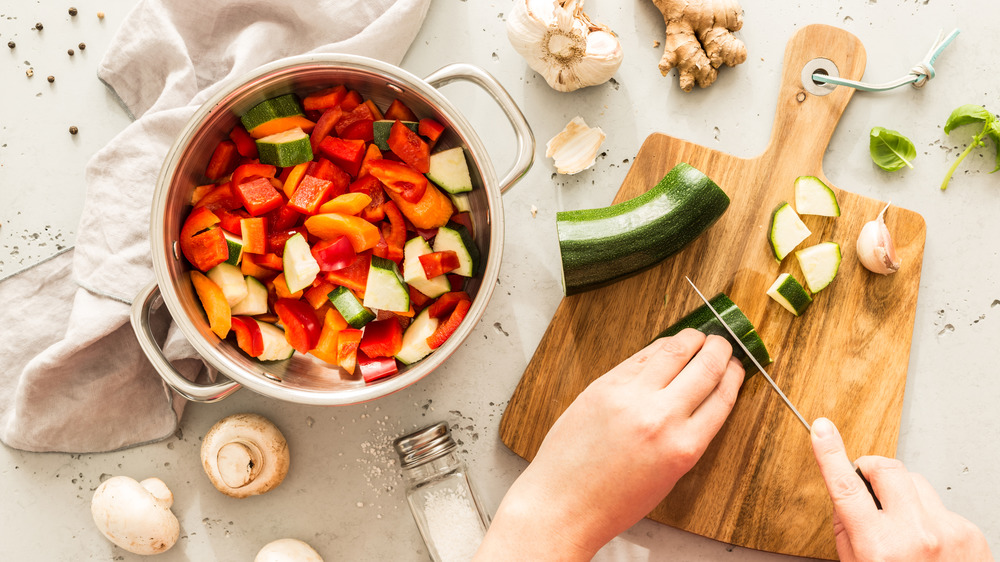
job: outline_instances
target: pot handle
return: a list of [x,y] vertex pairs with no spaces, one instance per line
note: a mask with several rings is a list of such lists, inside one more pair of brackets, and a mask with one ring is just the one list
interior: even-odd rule
[[240,388],[240,384],[231,380],[207,385],[201,385],[190,381],[173,368],[154,339],[149,320],[150,312],[154,302],[160,295],[158,285],[153,282],[142,290],[134,300],[131,309],[131,323],[141,348],[155,369],[166,383],[179,394],[189,400],[202,403],[210,403],[222,400]]
[[511,168],[500,182],[500,192],[504,193],[518,181],[529,169],[532,165],[535,147],[534,136],[523,114],[509,94],[492,75],[477,66],[465,63],[454,63],[441,68],[423,79],[435,88],[460,80],[470,82],[478,86],[488,93],[498,104],[512,125],[517,141],[517,157]]

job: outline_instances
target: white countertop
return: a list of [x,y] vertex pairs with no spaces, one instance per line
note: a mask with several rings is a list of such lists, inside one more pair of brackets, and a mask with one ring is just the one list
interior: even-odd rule
[[[948,507],[981,526],[995,551],[1000,552],[998,464],[1000,378],[995,375],[1000,331],[1000,177],[987,174],[993,167],[990,147],[967,159],[945,194],[937,186],[965,139],[943,134],[942,126],[954,106],[974,102],[1000,112],[1000,77],[996,73],[996,22],[1000,20],[1000,4],[989,0],[894,2],[872,0],[777,2],[743,0],[748,63],[723,72],[711,89],[685,94],[657,71],[664,23],[649,1],[592,0],[587,6],[592,19],[609,24],[621,37],[626,55],[614,82],[565,95],[549,89],[510,47],[503,27],[509,1],[433,0],[425,25],[401,66],[421,77],[449,62],[469,62],[487,69],[505,85],[532,124],[538,143],[535,166],[505,197],[506,246],[499,284],[484,318],[460,351],[433,375],[406,390],[367,405],[326,408],[283,403],[244,390],[215,405],[188,404],[179,435],[160,443],[106,455],[30,454],[0,446],[0,558],[7,560],[139,560],[103,539],[88,513],[91,493],[107,475],[158,476],[174,489],[182,538],[161,560],[249,560],[265,542],[288,536],[308,541],[328,560],[423,560],[427,555],[404,501],[391,440],[412,429],[441,420],[448,420],[487,504],[492,510],[526,464],[497,439],[499,418],[561,297],[554,225],[555,211],[606,205],[616,192],[644,137],[660,131],[745,157],[760,152],[768,141],[786,40],[803,24],[826,23],[845,28],[862,39],[868,53],[867,79],[878,82],[897,78],[920,60],[940,29],[961,28],[962,34],[937,62],[938,76],[922,91],[907,87],[888,94],[855,94],[831,142],[823,168],[836,186],[917,211],[927,219],[927,239],[897,456],[929,479]],[[96,65],[134,0],[77,3],[80,15],[70,18],[67,3],[8,2],[0,13],[0,278],[43,259],[72,243],[84,196],[83,165],[130,120],[96,77]],[[273,419],[289,439],[293,468],[282,486],[264,496],[238,501],[219,494],[203,475],[198,458],[201,437],[219,417],[250,410]],[[644,520],[614,541],[600,558],[628,560],[785,560],[789,558],[732,547]],[[543,144],[577,114],[608,132],[605,153],[592,169],[573,177],[555,177]],[[501,175],[513,157],[513,135],[487,95],[465,84],[442,88],[479,130]],[[877,125],[904,132],[918,147],[916,169],[887,174],[870,163],[867,130]],[[45,23],[42,35],[31,29],[37,20]]]

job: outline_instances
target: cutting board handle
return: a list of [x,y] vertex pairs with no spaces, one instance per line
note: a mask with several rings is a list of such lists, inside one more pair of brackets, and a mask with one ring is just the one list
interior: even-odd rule
[[[802,28],[789,41],[785,51],[782,80],[771,138],[765,154],[781,149],[781,159],[793,158],[804,163],[812,163],[821,168],[823,157],[833,132],[855,89],[843,86],[829,87],[829,94],[819,95],[811,92],[823,90],[817,86],[803,84],[803,68],[817,59],[827,59],[828,63],[818,62],[829,68],[831,63],[840,77],[859,80],[865,71],[866,53],[860,40],[846,31],[832,26],[814,24]],[[822,169],[803,170],[802,175],[822,175]],[[795,138],[801,142],[787,143],[788,138]]]

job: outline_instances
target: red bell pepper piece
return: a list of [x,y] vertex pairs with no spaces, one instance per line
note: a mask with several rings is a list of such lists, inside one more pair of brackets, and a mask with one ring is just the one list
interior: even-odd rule
[[255,179],[239,183],[235,189],[244,206],[251,216],[258,216],[278,208],[284,203],[284,199],[271,183],[271,179],[266,177],[259,177]]
[[423,308],[427,303],[431,301],[431,298],[427,296],[415,288],[411,285],[407,285],[408,287],[411,305],[412,305],[418,308]]
[[313,153],[316,153],[322,140],[326,137],[333,131],[336,124],[342,116],[343,112],[339,106],[329,108],[322,114],[310,136],[310,140]]
[[277,209],[266,214],[265,218],[269,229],[277,231],[287,229],[299,222],[301,214],[293,209],[284,204]]
[[334,198],[347,192],[351,179],[350,175],[328,159],[320,157],[317,161],[310,163],[305,174],[311,175],[319,179],[331,181],[333,184],[330,194],[330,198]]
[[407,106],[397,99],[390,104],[384,115],[384,119],[391,120],[412,121],[417,121],[416,115]]
[[300,300],[283,298],[274,303],[274,309],[285,329],[285,337],[289,344],[298,351],[302,353],[307,353],[317,345],[322,329],[321,325],[317,318],[314,310],[308,303]]
[[465,283],[467,278],[461,275],[449,274],[447,277],[452,291],[460,291],[464,289]]
[[342,102],[347,93],[346,87],[342,85],[341,85],[314,93],[307,96],[302,100],[304,109],[308,111],[324,111],[337,106]]
[[397,120],[391,127],[387,142],[390,149],[406,163],[422,174],[429,172],[429,166],[430,146],[417,134]]
[[453,291],[444,294],[431,304],[428,312],[430,316],[440,319],[449,314],[454,310],[459,302],[471,300],[468,294],[463,291]]
[[323,240],[315,244],[311,249],[311,253],[319,265],[321,271],[334,271],[342,269],[350,265],[355,261],[356,254],[350,241],[346,236],[340,236],[331,240]]
[[365,209],[361,212],[360,216],[366,220],[374,224],[384,219],[385,215],[382,206],[386,199],[385,191],[380,181],[376,177],[369,175],[360,177],[349,186],[349,191],[363,193],[367,194],[372,200]]
[[233,186],[237,186],[246,181],[255,177],[274,178],[278,170],[275,166],[257,163],[243,164],[234,170],[231,181]]
[[343,286],[357,293],[363,293],[366,288],[371,261],[372,251],[366,251],[359,254],[351,265],[336,271],[325,272],[325,276],[326,280],[337,285]]
[[434,333],[426,339],[428,346],[432,349],[436,349],[442,345],[457,329],[467,314],[471,306],[471,301],[467,300],[461,300],[456,305],[447,320],[440,323]]
[[357,354],[357,367],[365,383],[371,383],[377,380],[396,374],[398,371],[397,363],[394,357],[388,357],[372,358],[360,351]]
[[307,173],[300,182],[292,196],[287,203],[288,207],[302,214],[313,215],[322,204],[330,198],[330,193],[333,187],[333,181],[320,179]]
[[379,180],[387,189],[392,191],[408,202],[415,203],[420,201],[427,189],[427,178],[409,165],[385,159],[369,161],[370,174]]
[[262,332],[258,324],[253,318],[245,316],[233,316],[231,319],[231,329],[235,333],[238,347],[252,357],[258,357],[264,352],[264,345]]
[[321,141],[319,145],[319,152],[326,156],[335,164],[351,175],[356,176],[359,172],[366,149],[365,141],[356,139],[343,139],[328,136]]
[[236,166],[240,156],[234,142],[230,140],[224,140],[218,144],[213,153],[206,168],[205,174],[211,181],[216,181],[224,177],[233,171]]
[[404,217],[394,202],[390,201],[383,204],[383,211],[389,220],[389,225],[383,223],[382,228],[383,235],[387,244],[386,258],[391,260],[397,263],[401,262],[404,256],[404,247],[406,240],[406,227]]
[[230,181],[226,183],[215,185],[212,190],[202,196],[195,205],[195,207],[206,207],[213,211],[221,209],[231,210],[241,208],[242,202],[236,194],[232,190]]
[[428,279],[442,275],[457,269],[460,265],[458,256],[455,251],[449,250],[448,251],[436,252],[419,256],[419,260]]
[[464,226],[468,230],[471,236],[474,236],[474,231],[470,212],[463,212],[461,213],[457,213],[452,216],[448,221]]
[[430,145],[432,146],[437,142],[446,127],[435,120],[430,118],[424,118],[419,121],[418,126],[418,133],[428,139]]
[[[268,234],[267,241],[267,252],[272,253],[279,257],[283,256],[284,247],[287,240],[296,234],[301,234],[308,239],[308,232],[304,225],[277,231],[273,230]],[[283,266],[278,268],[283,269]]]
[[183,255],[194,267],[202,271],[206,271],[228,259],[228,247],[222,229],[215,226],[221,221],[208,207],[199,207],[190,213],[181,228],[179,239],[179,245]]
[[349,90],[340,103],[340,105],[344,112],[350,112],[360,105],[362,105],[364,100],[358,92],[353,90]]
[[346,128],[340,136],[345,139],[349,139],[360,140],[369,143],[374,142],[373,121],[369,120],[363,120],[355,123]]
[[267,252],[266,220],[263,216],[254,218],[245,218],[240,221],[241,225],[241,230],[244,246],[244,253],[261,254]]
[[236,235],[242,235],[242,228],[241,223],[242,219],[249,218],[249,214],[243,209],[228,210],[224,209],[220,209],[215,212],[220,219],[220,225],[222,229]]
[[359,349],[370,357],[393,357],[401,350],[403,330],[399,322],[394,318],[370,322],[364,326],[364,334]]
[[357,357],[357,352],[362,336],[362,331],[355,329],[345,329],[340,331],[338,338],[337,353],[338,365],[344,369],[350,374],[354,374]]
[[344,131],[353,124],[362,121],[374,121],[374,116],[369,107],[362,103],[349,110],[344,108],[345,113],[336,124],[335,129],[338,136],[343,136]]
[[255,140],[250,135],[243,126],[238,124],[232,130],[229,135],[230,140],[232,140],[240,156],[253,159],[258,158],[259,154]]

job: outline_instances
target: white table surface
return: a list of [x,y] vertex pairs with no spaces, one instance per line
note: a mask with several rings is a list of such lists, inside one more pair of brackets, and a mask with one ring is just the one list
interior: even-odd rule
[[[493,509],[526,464],[497,439],[499,418],[561,297],[554,225],[555,211],[607,205],[619,187],[644,137],[658,131],[747,157],[763,150],[769,136],[785,43],[799,26],[816,22],[842,26],[863,40],[869,57],[866,78],[880,82],[900,76],[921,58],[940,29],[962,28],[962,34],[937,62],[938,77],[920,92],[907,87],[889,94],[857,94],[849,105],[826,153],[825,172],[839,187],[917,211],[927,219],[927,240],[897,456],[928,478],[948,506],[981,526],[995,549],[1000,549],[1000,496],[997,444],[1000,433],[997,337],[1000,333],[1000,220],[1000,176],[991,176],[992,156],[987,149],[968,159],[945,194],[938,190],[939,181],[964,142],[961,135],[946,136],[941,128],[953,107],[974,102],[1000,112],[996,35],[1000,4],[986,0],[960,2],[867,0],[778,2],[744,0],[748,63],[724,72],[711,89],[685,94],[657,71],[664,24],[649,1],[590,0],[588,13],[619,32],[627,56],[615,82],[565,95],[549,89],[510,47],[505,35],[506,0],[433,0],[427,20],[401,67],[421,76],[455,60],[480,65],[500,79],[521,107],[538,137],[535,167],[504,199],[507,224],[505,254],[497,289],[484,318],[463,347],[444,367],[409,389],[367,405],[327,408],[282,403],[244,390],[216,405],[188,405],[178,436],[159,443],[112,454],[30,454],[0,446],[0,560],[139,560],[103,539],[88,513],[91,493],[108,475],[159,476],[173,488],[182,529],[180,542],[159,560],[249,560],[266,541],[288,536],[308,541],[328,560],[423,560],[427,555],[404,501],[390,440],[418,426],[442,420],[450,422],[487,504]],[[78,2],[79,16],[68,17],[69,2],[5,2],[0,14],[0,275],[7,276],[72,244],[84,194],[83,169],[88,159],[129,122],[125,113],[97,79],[94,69],[134,0]],[[199,439],[218,418],[241,411],[256,411],[274,420],[287,436],[294,459],[286,482],[265,496],[238,501],[221,495],[209,484],[198,463]],[[598,555],[603,560],[785,560],[789,558],[733,547],[643,520]],[[544,158],[544,143],[577,114],[608,132],[605,153],[592,169],[573,177],[555,177],[551,161]],[[512,136],[496,107],[477,89],[457,84],[443,90],[476,125],[501,173],[513,158]],[[918,145],[916,168],[887,175],[872,164],[868,154],[867,130],[877,125],[902,131]],[[31,29],[37,20],[45,24],[41,34]]]

